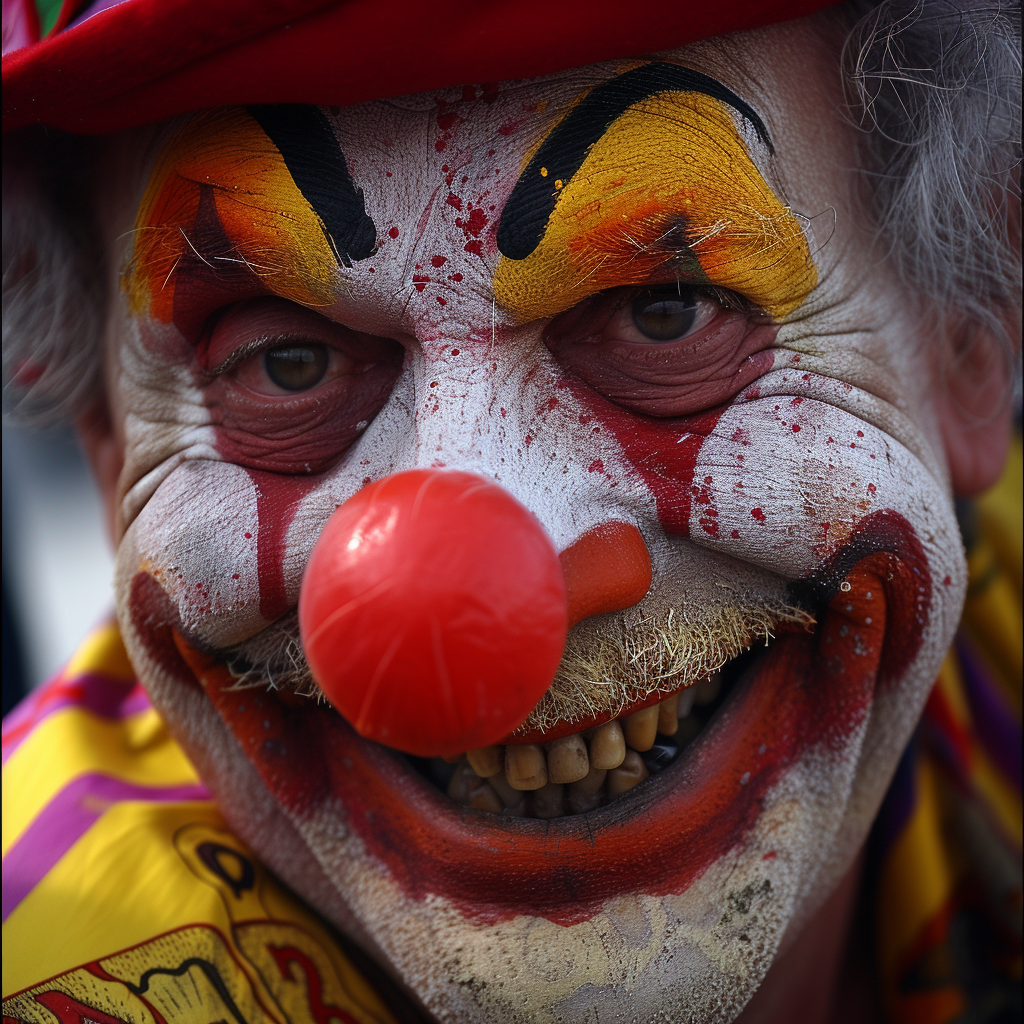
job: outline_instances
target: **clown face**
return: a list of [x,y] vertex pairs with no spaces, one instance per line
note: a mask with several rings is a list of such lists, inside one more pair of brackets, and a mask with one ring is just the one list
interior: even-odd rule
[[[163,126],[120,164],[116,199],[124,255],[109,341],[110,393],[125,458],[117,493],[119,618],[135,667],[236,829],[289,884],[365,947],[432,1014],[442,1019],[541,1020],[613,1019],[732,1020],[859,850],[956,625],[965,582],[962,556],[929,392],[929,362],[897,283],[874,264],[851,198],[853,157],[829,82],[835,58],[806,25],[777,27],[644,60],[605,63],[535,81],[449,89],[349,108],[265,107],[214,109]],[[361,693],[399,686],[354,714],[296,615],[313,549],[338,508],[359,511],[341,541],[358,548],[365,510],[384,509],[376,551],[401,542],[408,616],[367,589],[331,621],[337,651],[370,650],[341,682]],[[474,592],[526,593],[514,616],[452,626],[451,589],[436,550],[473,551]],[[459,723],[460,700],[434,715],[448,644],[477,628],[475,713]],[[527,640],[508,640],[532,610],[531,595],[557,609]],[[437,644],[408,624],[436,599]],[[506,698],[530,672],[529,702],[518,713]],[[795,77],[787,53],[808,55]]]

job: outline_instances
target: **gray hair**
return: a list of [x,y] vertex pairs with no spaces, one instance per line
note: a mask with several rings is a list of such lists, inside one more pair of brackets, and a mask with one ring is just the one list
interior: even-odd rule
[[[987,325],[1011,348],[1012,323],[1020,316],[1020,4],[1003,0],[849,0],[839,11],[849,30],[841,63],[852,119],[863,132],[865,166],[878,235],[907,287],[940,308]],[[99,349],[106,312],[105,269],[88,193],[89,142],[39,130],[4,150],[3,221],[3,382],[5,410],[23,421],[50,422],[79,414],[99,391],[101,371]]]
[[842,55],[844,84],[852,118],[863,133],[863,161],[876,229],[903,280],[925,298],[967,320],[984,323],[1006,345],[1020,322],[1021,31],[1019,2],[964,0],[848,0],[842,11],[852,24]]

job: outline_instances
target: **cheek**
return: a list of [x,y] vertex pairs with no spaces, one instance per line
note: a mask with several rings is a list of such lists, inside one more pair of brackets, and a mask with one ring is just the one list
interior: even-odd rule
[[225,463],[197,461],[184,463],[168,476],[130,527],[131,542],[138,553],[139,565],[131,568],[151,574],[176,607],[183,627],[201,642],[220,647],[242,640],[264,624],[260,610],[260,560],[259,493],[247,471]]

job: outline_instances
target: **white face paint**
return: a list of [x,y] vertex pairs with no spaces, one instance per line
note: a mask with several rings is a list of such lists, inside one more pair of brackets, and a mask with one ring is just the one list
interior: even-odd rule
[[[673,54],[672,62],[718,79],[759,116],[775,155],[744,109],[693,89],[658,89],[626,106],[615,126],[580,150],[574,176],[559,180],[533,251],[514,260],[499,250],[501,218],[529,220],[510,198],[534,157],[554,134],[587,93],[639,63],[601,65],[484,94],[462,89],[292,117],[312,127],[302,170],[267,111],[206,113],[166,129],[148,183],[136,182],[137,232],[111,342],[126,450],[118,563],[119,614],[134,664],[238,830],[278,873],[360,941],[438,1017],[507,1020],[577,1019],[585,1008],[728,1021],[750,997],[779,948],[823,901],[861,844],[957,623],[965,572],[918,349],[898,284],[872,267],[847,199],[852,158],[824,76],[820,93],[796,87],[787,64],[795,46],[823,61],[811,31],[789,26],[736,37],[728,54],[706,43]],[[704,643],[705,671],[752,640],[749,632],[730,643],[722,622],[787,630],[742,676],[713,720],[672,765],[604,807],[543,822],[462,808],[391,752],[359,739],[331,708],[259,689],[223,693],[224,667],[200,668],[199,651],[223,661],[235,644],[252,654],[295,605],[308,556],[332,512],[367,483],[415,467],[464,469],[496,480],[537,516],[559,552],[609,520],[636,527],[652,557],[652,589],[637,606],[574,627],[582,646],[618,624],[681,622]],[[633,306],[636,294],[677,281],[696,288],[678,341],[655,341],[666,311]],[[815,630],[792,629],[799,607],[815,615]]]

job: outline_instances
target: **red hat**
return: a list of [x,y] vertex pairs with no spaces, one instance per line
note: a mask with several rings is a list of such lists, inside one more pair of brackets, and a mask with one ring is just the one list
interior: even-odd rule
[[223,105],[289,102],[338,106],[467,83],[483,83],[536,76],[604,60],[661,51],[704,38],[801,17],[836,0],[646,0],[642,6],[615,0],[451,0],[439,4],[418,0],[65,0],[53,28],[40,40],[38,9],[53,8],[52,0],[3,0],[3,131],[37,123],[78,133],[102,133],[150,123],[192,110]]

